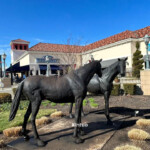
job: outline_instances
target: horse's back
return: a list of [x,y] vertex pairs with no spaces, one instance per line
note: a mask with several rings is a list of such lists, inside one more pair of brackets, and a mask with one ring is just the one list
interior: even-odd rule
[[25,84],[24,90],[28,93],[35,93],[33,92],[37,91],[39,92],[42,99],[48,99],[55,102],[65,102],[71,100],[69,99],[73,99],[73,95],[72,90],[70,86],[68,81],[65,76],[58,78],[60,77],[54,77],[36,76],[30,76],[32,77],[28,77],[25,81],[24,80]]

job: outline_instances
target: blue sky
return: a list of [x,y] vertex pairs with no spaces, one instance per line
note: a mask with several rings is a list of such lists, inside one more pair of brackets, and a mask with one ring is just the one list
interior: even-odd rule
[[6,62],[8,67],[10,64],[10,41],[16,39],[20,38],[31,42],[30,47],[40,42],[50,43],[67,44],[67,39],[71,39],[71,44],[75,44],[80,42],[81,45],[88,44],[110,36],[121,32],[127,30],[136,30],[150,25],[150,0],[0,0],[0,54],[6,51],[7,57]]

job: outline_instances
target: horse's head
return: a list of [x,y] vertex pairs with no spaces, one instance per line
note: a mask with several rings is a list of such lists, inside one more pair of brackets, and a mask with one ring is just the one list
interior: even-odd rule
[[103,60],[101,59],[99,60],[95,62],[97,62],[96,71],[95,73],[100,77],[102,76],[102,72],[101,63],[99,63]]
[[119,66],[118,64],[119,70],[119,74],[120,72],[121,77],[124,77],[126,72],[126,60],[129,58],[127,57],[124,59],[119,59],[118,57]]

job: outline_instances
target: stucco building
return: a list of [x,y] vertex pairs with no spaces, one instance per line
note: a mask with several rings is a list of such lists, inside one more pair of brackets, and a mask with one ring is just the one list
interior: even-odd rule
[[[16,69],[19,67],[21,69],[18,71],[29,73],[31,69],[35,75],[37,71],[38,73],[39,74],[45,74],[47,64],[44,56],[49,55],[50,57],[49,64],[53,73],[56,73],[56,70],[61,70],[62,66],[66,66],[71,65],[73,62],[74,68],[78,68],[78,67],[87,63],[88,63],[91,58],[92,54],[95,60],[103,59],[102,66],[104,68],[108,67],[110,65],[114,62],[119,58],[129,57],[128,58],[128,60],[127,71],[129,75],[132,71],[132,62],[133,54],[136,50],[136,42],[139,41],[140,45],[140,49],[143,55],[145,61],[146,49],[146,48],[143,37],[147,34],[150,35],[150,26],[134,31],[131,31],[127,30],[118,34],[109,37],[90,44],[83,46],[67,45],[59,44],[39,43],[29,48],[29,44],[30,42],[19,39],[15,40],[12,40],[10,44],[11,46],[11,58],[13,67],[15,70],[15,65],[17,66]],[[71,57],[72,55],[76,57]],[[144,67],[145,69],[145,64]]]

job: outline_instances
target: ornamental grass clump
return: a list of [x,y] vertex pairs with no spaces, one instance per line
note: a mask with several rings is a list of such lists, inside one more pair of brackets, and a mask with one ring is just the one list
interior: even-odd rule
[[150,127],[150,119],[140,119],[136,121],[136,125],[137,125],[142,128],[143,127]]
[[143,150],[141,148],[131,145],[126,144],[126,145],[121,146],[117,146],[114,150]]
[[49,116],[52,118],[58,118],[63,116],[63,112],[62,111],[58,111],[53,113]]
[[15,137],[20,135],[21,133],[22,127],[20,126],[16,127],[13,127],[3,130],[3,134],[8,137]]
[[128,137],[132,140],[145,140],[150,139],[150,137],[149,133],[145,132],[144,130],[138,129],[133,129],[128,132]]
[[5,140],[0,140],[0,148],[2,148],[6,146],[5,142],[3,141]]
[[39,126],[45,124],[47,124],[51,122],[50,118],[44,116],[39,119],[36,119],[36,125]]

